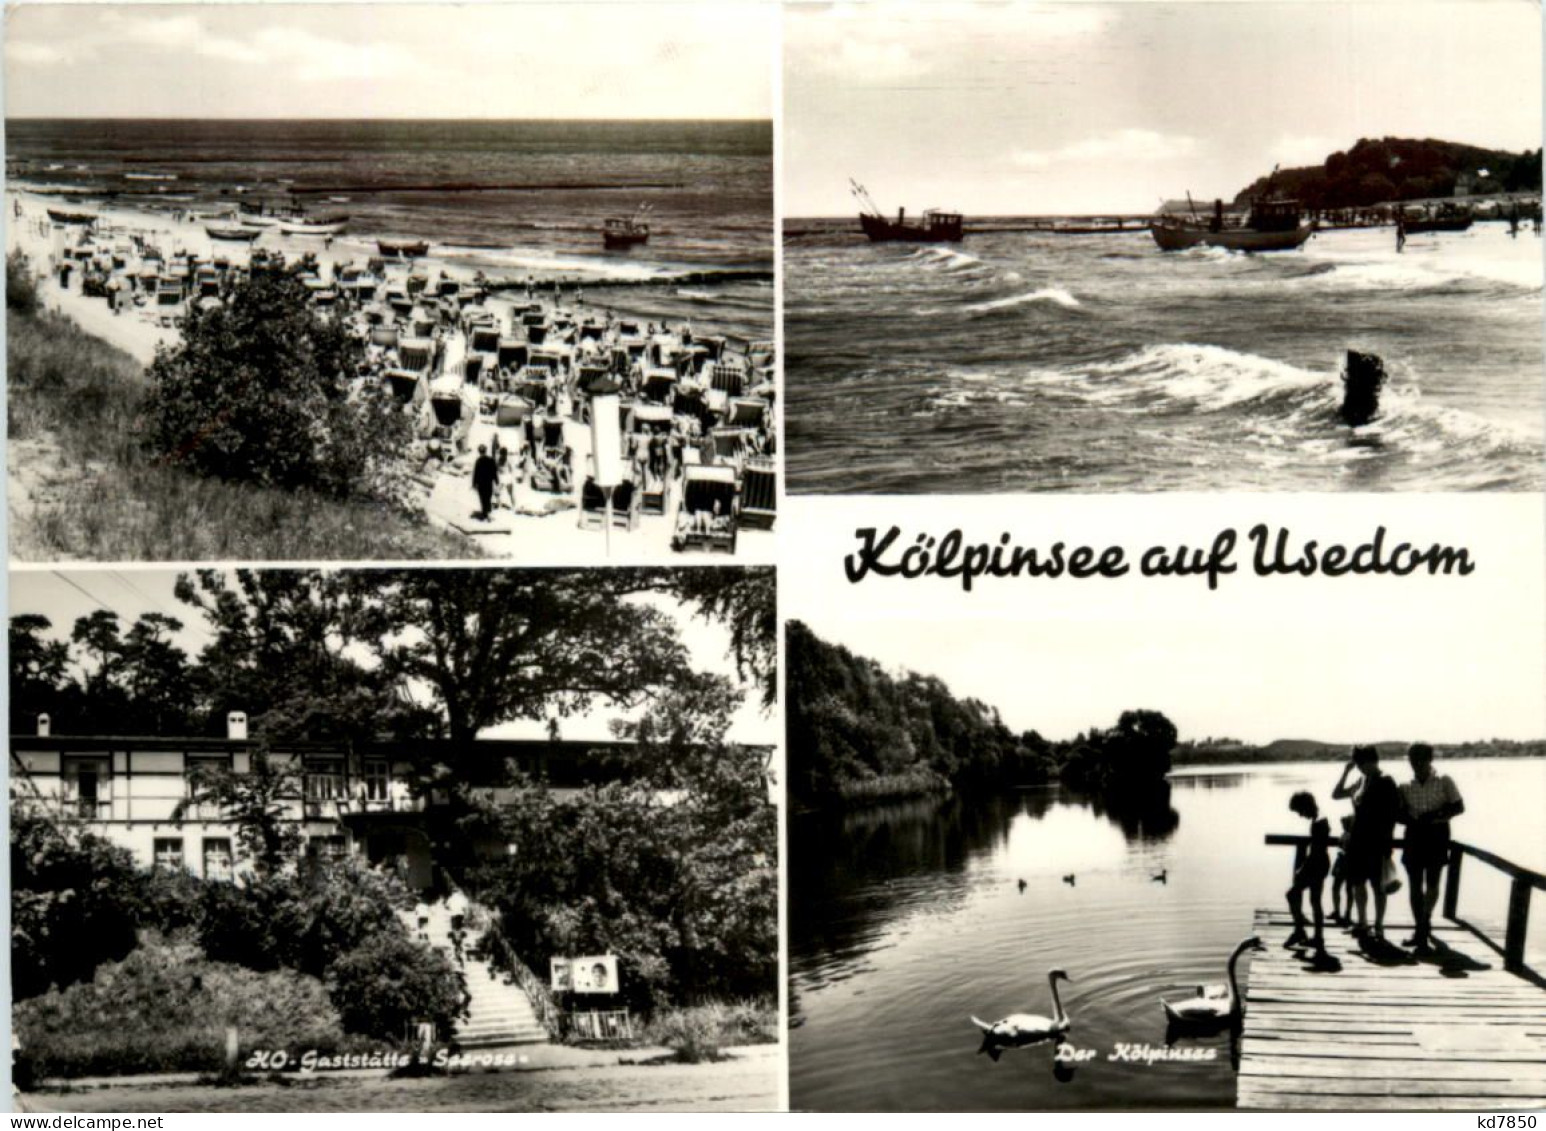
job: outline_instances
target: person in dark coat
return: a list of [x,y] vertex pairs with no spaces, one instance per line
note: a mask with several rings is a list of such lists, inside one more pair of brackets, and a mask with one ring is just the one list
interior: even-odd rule
[[498,481],[498,468],[496,462],[488,453],[486,445],[479,445],[478,454],[472,473],[472,483],[478,494],[480,507],[476,517],[482,521],[488,521],[490,517],[494,491]]

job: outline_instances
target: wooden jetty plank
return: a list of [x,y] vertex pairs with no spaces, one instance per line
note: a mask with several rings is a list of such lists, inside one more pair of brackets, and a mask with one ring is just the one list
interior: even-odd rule
[[[1340,971],[1314,971],[1300,955],[1277,946],[1252,956],[1245,982],[1246,1010],[1237,1083],[1238,1107],[1265,1110],[1514,1110],[1546,1104],[1546,1000],[1539,987],[1503,969],[1501,958],[1462,928],[1448,926],[1435,933],[1467,964],[1448,974],[1437,960],[1383,965],[1359,952],[1350,937],[1328,931],[1328,948],[1342,960]],[[1266,940],[1277,929],[1292,929],[1285,912],[1259,911],[1253,929]],[[1387,936],[1395,940],[1409,927],[1387,925]]]

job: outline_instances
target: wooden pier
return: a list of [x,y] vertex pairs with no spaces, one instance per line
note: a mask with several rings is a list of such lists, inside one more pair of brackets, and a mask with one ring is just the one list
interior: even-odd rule
[[[1442,915],[1435,921],[1436,954],[1419,960],[1394,944],[1412,933],[1406,891],[1390,896],[1385,934],[1391,943],[1363,947],[1345,930],[1327,924],[1326,945],[1340,969],[1317,969],[1301,954],[1282,947],[1293,926],[1287,909],[1257,911],[1253,929],[1268,949],[1251,957],[1237,1084],[1237,1107],[1256,1110],[1409,1110],[1522,1111],[1546,1107],[1546,981],[1523,964],[1524,932],[1531,891],[1546,890],[1546,878],[1459,843],[1455,856],[1472,855],[1506,871],[1514,881],[1506,940],[1499,946],[1471,925],[1454,920],[1460,866],[1454,863]],[[1304,838],[1272,836],[1267,843],[1300,845]]]

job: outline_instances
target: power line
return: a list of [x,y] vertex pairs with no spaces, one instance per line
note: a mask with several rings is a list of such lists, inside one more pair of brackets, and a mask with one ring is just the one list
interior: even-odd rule
[[60,571],[51,571],[55,577],[69,585],[107,612],[117,612]]

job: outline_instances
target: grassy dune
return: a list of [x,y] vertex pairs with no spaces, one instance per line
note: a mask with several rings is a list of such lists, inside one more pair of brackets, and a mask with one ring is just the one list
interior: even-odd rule
[[73,322],[55,313],[7,310],[8,425],[12,558],[18,560],[392,560],[476,557],[479,551],[463,537],[434,527],[423,518],[380,503],[337,501],[304,492],[281,491],[202,478],[153,461],[140,445],[139,423],[145,385],[141,367],[125,353],[81,331]]

